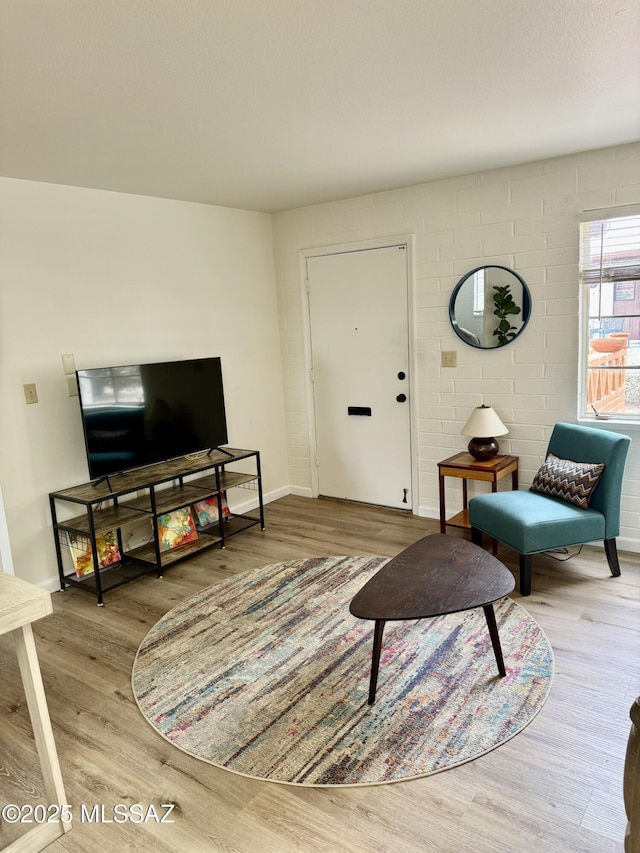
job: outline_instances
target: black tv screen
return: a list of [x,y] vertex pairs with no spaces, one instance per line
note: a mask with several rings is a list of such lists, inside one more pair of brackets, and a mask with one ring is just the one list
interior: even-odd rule
[[90,478],[97,478],[224,445],[228,441],[220,357],[178,361],[87,369],[76,371]]

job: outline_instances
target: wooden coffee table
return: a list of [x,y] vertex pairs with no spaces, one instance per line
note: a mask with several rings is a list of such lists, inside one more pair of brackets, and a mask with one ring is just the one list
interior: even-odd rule
[[386,621],[411,620],[438,616],[483,607],[500,677],[506,674],[494,611],[493,603],[509,594],[515,588],[515,579],[509,570],[497,559],[479,547],[465,540],[441,534],[434,534],[419,540],[392,559],[375,574],[352,599],[349,610],[355,617],[375,621],[374,638],[368,704],[372,705],[375,699],[383,632]]

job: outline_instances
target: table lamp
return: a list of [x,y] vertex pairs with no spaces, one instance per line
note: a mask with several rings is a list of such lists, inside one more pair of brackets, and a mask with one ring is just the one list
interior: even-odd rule
[[461,432],[463,435],[471,437],[468,447],[468,451],[476,460],[483,461],[491,459],[498,453],[499,447],[495,437],[508,434],[508,430],[492,407],[482,405],[475,408]]

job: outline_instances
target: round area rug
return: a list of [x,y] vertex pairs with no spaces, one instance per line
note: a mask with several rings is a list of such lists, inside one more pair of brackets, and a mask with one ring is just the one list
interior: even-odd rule
[[494,604],[507,674],[499,678],[483,609],[417,621],[388,622],[385,629],[375,705],[367,705],[374,622],[356,619],[349,612],[349,603],[366,581],[388,561],[380,556],[330,557],[286,561],[241,574],[202,590],[172,609],[151,629],[138,650],[132,673],[133,692],[142,714],[165,739],[196,758],[240,774],[269,781],[307,786],[378,784],[424,776],[467,762],[504,743],[531,722],[546,700],[553,676],[553,655],[547,637],[524,609],[509,598]]

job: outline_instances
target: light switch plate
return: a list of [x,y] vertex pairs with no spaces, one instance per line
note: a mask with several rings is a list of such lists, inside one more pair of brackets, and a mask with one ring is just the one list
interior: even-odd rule
[[78,396],[78,390],[77,383],[75,375],[68,375],[64,378],[66,379],[67,393],[67,397]]
[[64,375],[75,374],[75,360],[73,354],[62,354],[61,359],[62,357],[63,371]]
[[35,383],[31,383],[27,384],[24,384],[23,389],[24,387],[25,400],[27,404],[31,404],[38,403],[37,389]]

